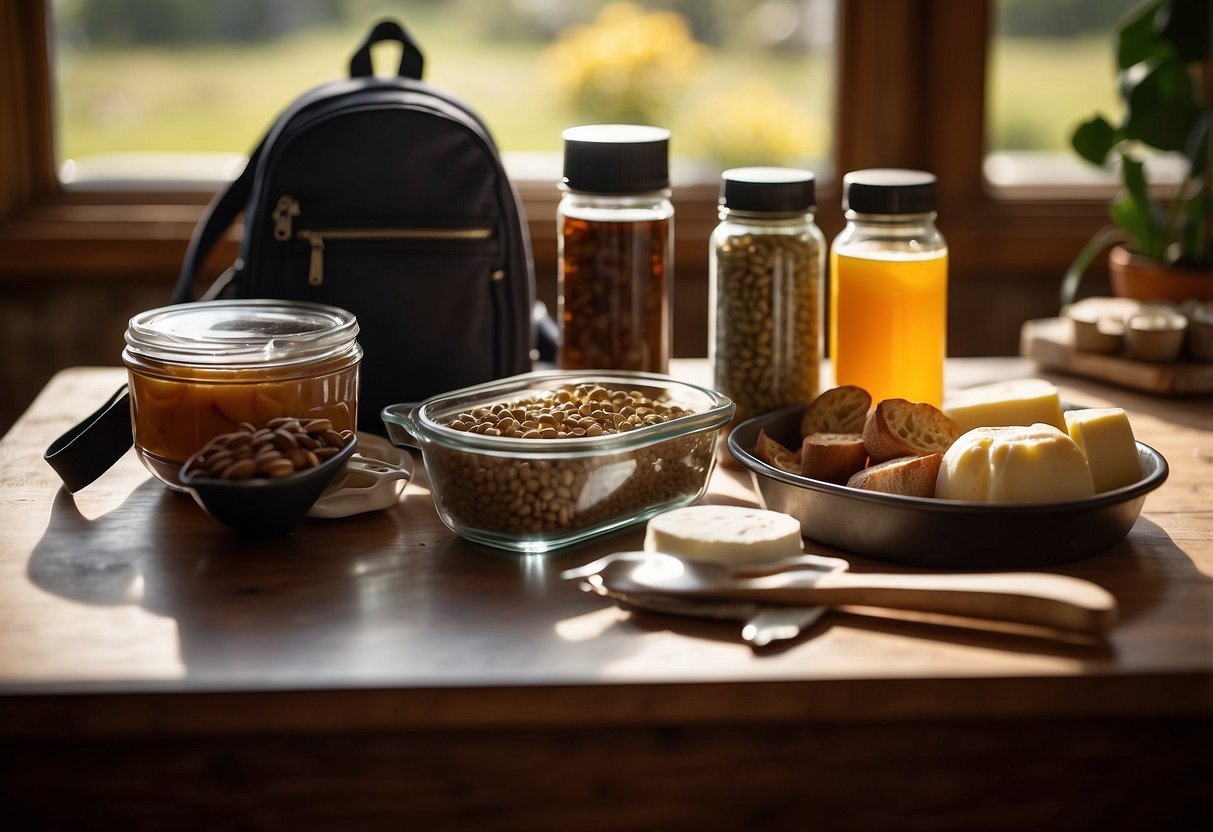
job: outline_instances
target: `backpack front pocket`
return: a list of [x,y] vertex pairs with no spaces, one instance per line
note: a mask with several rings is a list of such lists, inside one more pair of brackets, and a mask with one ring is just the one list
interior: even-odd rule
[[507,322],[502,320],[508,309],[500,246],[493,228],[484,225],[419,227],[346,224],[330,226],[294,224],[289,237],[280,244],[287,250],[277,274],[278,295],[343,307],[357,316],[364,355],[361,372],[360,425],[382,432],[378,414],[384,405],[410,401],[506,375]]

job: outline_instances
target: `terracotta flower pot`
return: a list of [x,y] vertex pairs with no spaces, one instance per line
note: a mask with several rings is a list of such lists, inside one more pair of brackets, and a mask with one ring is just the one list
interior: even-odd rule
[[1112,291],[1115,296],[1145,301],[1156,300],[1168,300],[1179,302],[1190,299],[1205,300],[1213,299],[1213,270],[1190,267],[1165,266],[1132,253],[1122,246],[1116,246],[1109,252],[1109,262]]

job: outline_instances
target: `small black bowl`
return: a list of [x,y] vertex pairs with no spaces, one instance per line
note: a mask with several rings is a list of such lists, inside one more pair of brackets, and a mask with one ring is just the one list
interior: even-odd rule
[[191,474],[189,462],[182,469],[179,481],[201,507],[222,523],[246,536],[264,538],[280,537],[289,533],[304,518],[332,480],[343,470],[356,449],[356,439],[346,444],[339,452],[317,466],[277,479],[262,478],[236,481]]

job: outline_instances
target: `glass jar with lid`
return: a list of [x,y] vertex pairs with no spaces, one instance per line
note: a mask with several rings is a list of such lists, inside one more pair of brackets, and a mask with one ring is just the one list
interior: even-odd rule
[[831,355],[836,383],[863,386],[876,402],[890,397],[942,406],[947,325],[948,248],[935,223],[936,177],[929,172],[899,169],[869,169],[844,175],[842,206],[848,223],[835,239],[831,249]]
[[673,216],[668,169],[669,130],[645,125],[606,124],[578,126],[564,131],[564,164],[563,195],[558,207],[558,365],[565,369],[608,369],[667,373],[670,349],[670,292],[673,264]]
[[277,417],[321,418],[330,420],[337,431],[356,429],[358,399],[358,372],[362,354],[355,315],[343,309],[319,304],[273,300],[220,300],[176,305],[143,312],[130,320],[122,359],[128,371],[134,440],[137,456],[154,475],[173,488],[180,488],[179,472],[184,462],[216,436],[235,430],[243,423],[258,427]]
[[826,241],[814,221],[816,179],[811,171],[776,167],[750,167],[727,170],[722,175],[719,224],[711,236],[709,258],[709,351],[714,377],[714,387],[737,403],[736,421],[786,406],[809,403],[819,392],[822,351],[823,283]]

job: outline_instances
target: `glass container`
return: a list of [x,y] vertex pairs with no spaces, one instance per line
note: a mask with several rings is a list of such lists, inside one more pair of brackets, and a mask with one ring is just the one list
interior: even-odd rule
[[[563,371],[531,373],[437,396],[417,405],[388,406],[382,414],[393,443],[420,448],[431,492],[442,521],[459,535],[484,544],[522,552],[545,552],[643,521],[663,511],[693,503],[705,493],[715,459],[719,429],[728,423],[735,409],[731,401],[717,392],[659,374]],[[534,407],[553,411],[562,404],[578,414],[556,421],[603,425],[606,419],[631,418],[636,426],[606,433],[541,438],[546,420],[540,415],[530,427],[527,412]],[[679,408],[662,422],[647,411]],[[628,399],[649,402],[628,413]]]
[[575,127],[565,130],[563,195],[558,208],[558,365],[565,369],[613,369],[665,373],[668,369],[670,349],[670,296],[673,262],[673,207],[669,198],[668,151],[669,131],[650,126],[610,124]]
[[946,356],[948,248],[935,223],[935,177],[927,172],[895,169],[874,169],[847,173],[843,181],[843,208],[848,223],[835,239],[831,249],[830,351],[836,383],[865,387],[875,403],[890,397],[942,406],[944,361]]
[[276,417],[329,418],[336,430],[355,430],[358,404],[358,371],[362,355],[356,318],[345,309],[317,304],[271,300],[221,300],[177,305],[146,311],[130,319],[122,359],[128,370],[135,449],[144,466],[172,488],[181,489],[179,474],[183,464],[215,436],[236,430],[243,422],[258,427]]
[[820,366],[822,355],[823,279],[826,245],[822,234],[812,218],[815,205],[815,177],[810,171],[753,166],[725,171],[721,178],[720,223],[711,236],[709,258],[709,355],[713,368],[715,388],[736,402],[736,421],[790,405],[810,403],[820,392]]

